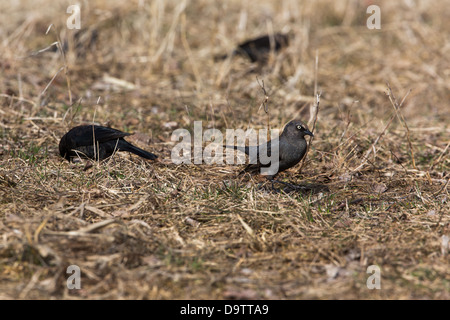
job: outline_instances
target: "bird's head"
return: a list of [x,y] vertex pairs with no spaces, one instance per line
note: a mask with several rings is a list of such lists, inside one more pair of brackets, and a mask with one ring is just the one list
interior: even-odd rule
[[304,138],[305,135],[314,136],[313,134],[308,128],[306,124],[299,120],[291,120],[285,127],[282,133],[282,135],[290,137],[299,138]]

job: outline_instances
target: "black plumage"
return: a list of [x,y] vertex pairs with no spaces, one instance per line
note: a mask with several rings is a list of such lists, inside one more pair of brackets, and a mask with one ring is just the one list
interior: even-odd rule
[[158,157],[156,155],[141,149],[124,140],[123,138],[132,134],[106,127],[94,125],[82,125],[73,128],[62,137],[59,144],[59,151],[61,156],[69,161],[72,161],[77,158],[87,158],[97,160],[103,160],[111,156],[115,151],[128,151],[146,159],[154,160]]
[[[249,58],[253,62],[262,62],[266,61],[269,53],[272,49],[276,52],[283,48],[288,46],[289,42],[289,38],[287,34],[276,33],[272,36],[268,35],[260,36],[260,37],[248,40],[238,45],[231,55],[238,55],[243,56]],[[228,54],[217,57],[217,58],[224,59],[228,57]]]
[[269,168],[273,163],[272,162],[264,163],[266,161],[261,161],[262,157],[266,155],[270,158],[275,146],[278,148],[278,157],[275,157],[276,164],[279,169],[275,172],[268,172],[267,177],[270,181],[279,173],[292,167],[299,163],[306,153],[307,147],[307,143],[305,139],[305,135],[313,136],[313,134],[303,122],[299,120],[293,120],[288,123],[279,137],[258,146],[226,146],[224,147],[236,149],[245,153],[250,156],[249,163],[242,172],[261,173],[261,168]]

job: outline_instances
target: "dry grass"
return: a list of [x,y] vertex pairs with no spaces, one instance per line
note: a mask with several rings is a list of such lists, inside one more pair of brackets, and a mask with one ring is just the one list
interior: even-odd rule
[[[450,236],[449,196],[450,76],[449,7],[444,2],[410,1],[398,2],[380,1],[383,28],[379,31],[366,29],[366,6],[362,1],[259,1],[257,6],[239,1],[212,4],[208,1],[135,1],[131,4],[120,1],[82,1],[82,37],[65,28],[67,2],[29,1],[21,6],[0,3],[0,18],[4,22],[0,34],[1,70],[0,103],[0,298],[133,299],[307,299],[450,299],[449,255],[444,238]],[[205,128],[263,128],[268,124],[277,129],[293,118],[310,119],[309,108],[315,100],[315,80],[321,96],[314,141],[301,173],[298,166],[280,175],[283,181],[315,187],[301,191],[272,192],[269,186],[260,186],[258,177],[237,177],[238,166],[174,165],[170,160],[174,128],[193,128],[193,121],[202,120]],[[94,122],[138,133],[129,140],[161,156],[155,164],[123,153],[84,172],[82,165],[69,164],[58,156],[57,145],[65,131],[76,124]],[[263,66],[252,65],[242,57],[215,62],[213,56],[232,49],[237,42],[272,31],[289,31],[292,35],[291,45]],[[66,268],[74,263],[82,269],[82,289],[70,291],[66,286]],[[381,267],[381,291],[366,288],[367,266],[375,264]],[[72,47],[64,57],[57,51],[38,52],[58,40]],[[260,105],[265,98],[256,78],[265,81],[268,115]],[[317,52],[319,61],[315,77]]]

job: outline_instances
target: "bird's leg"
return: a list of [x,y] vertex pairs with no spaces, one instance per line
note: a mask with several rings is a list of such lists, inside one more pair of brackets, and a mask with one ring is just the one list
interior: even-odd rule
[[267,180],[270,181],[271,185],[272,192],[273,191],[277,193],[280,193],[280,190],[275,188],[274,185],[274,181],[276,182],[278,180],[274,180],[273,178],[274,177],[271,176],[267,177]]
[[275,191],[276,193],[280,193],[280,189],[276,189],[274,186],[274,181],[275,181],[277,180],[272,180],[274,179],[270,180],[271,182],[272,191]]

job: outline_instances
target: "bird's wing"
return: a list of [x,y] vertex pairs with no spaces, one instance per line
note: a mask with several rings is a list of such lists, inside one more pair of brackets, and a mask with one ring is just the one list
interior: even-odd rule
[[115,129],[104,127],[98,127],[96,126],[94,131],[95,139],[96,141],[100,142],[100,143],[125,137],[126,136],[131,135],[130,133],[126,133]]
[[260,145],[257,147],[258,161],[259,162],[263,161],[263,165],[267,165],[267,158],[271,158],[272,156],[272,151],[277,151],[278,153],[278,157],[276,160],[278,161],[280,155],[278,151],[279,149],[279,142],[278,138],[276,138]]

